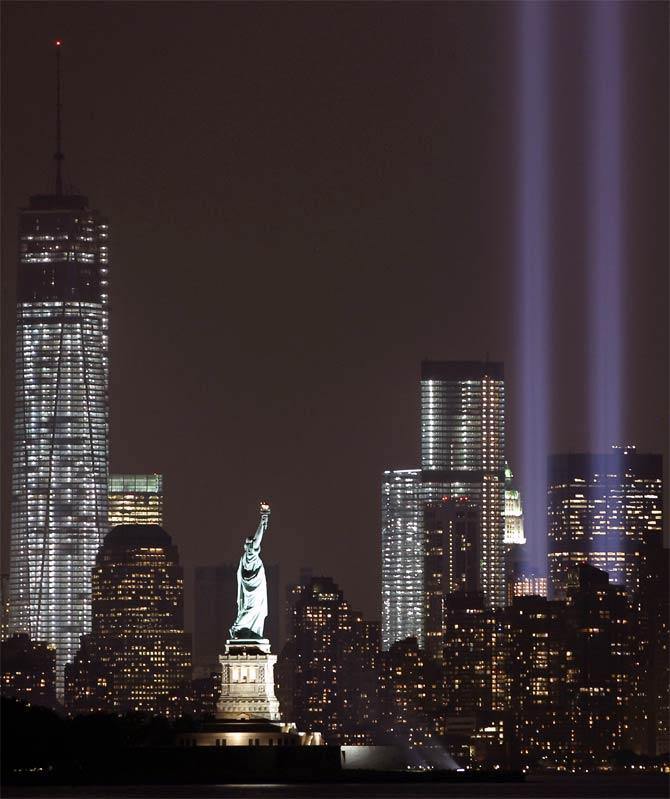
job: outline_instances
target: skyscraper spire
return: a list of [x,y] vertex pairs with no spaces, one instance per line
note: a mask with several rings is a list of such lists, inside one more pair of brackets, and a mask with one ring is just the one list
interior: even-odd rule
[[61,110],[62,106],[61,99],[61,51],[62,41],[58,38],[55,43],[56,49],[56,151],[54,157],[56,161],[56,195],[60,197],[63,193],[62,180],[62,162],[64,158],[62,151],[61,126]]

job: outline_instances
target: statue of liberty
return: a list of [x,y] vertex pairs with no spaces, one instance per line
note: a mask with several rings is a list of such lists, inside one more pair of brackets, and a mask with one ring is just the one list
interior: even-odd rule
[[260,503],[260,522],[253,538],[246,538],[244,548],[237,571],[237,603],[238,609],[237,616],[230,630],[230,639],[263,639],[263,629],[268,610],[266,577],[264,567],[260,557],[261,542],[268,525],[270,508],[268,504]]

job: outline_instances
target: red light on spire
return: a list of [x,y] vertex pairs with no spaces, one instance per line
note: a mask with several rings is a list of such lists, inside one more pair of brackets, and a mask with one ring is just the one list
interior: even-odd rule
[[59,39],[58,38],[55,42],[56,47],[61,47],[62,45],[62,41]]

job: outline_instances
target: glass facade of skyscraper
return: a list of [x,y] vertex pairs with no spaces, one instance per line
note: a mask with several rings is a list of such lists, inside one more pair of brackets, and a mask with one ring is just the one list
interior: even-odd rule
[[90,623],[90,576],[96,553],[107,528],[108,430],[108,226],[98,212],[89,209],[86,197],[41,194],[31,198],[29,207],[20,211],[16,359],[16,391],[12,494],[12,534],[10,560],[10,629],[56,646],[57,689],[62,692],[63,665],[71,659]]
[[548,516],[549,542],[548,564],[550,596],[564,598],[570,585],[576,578],[578,564],[587,562],[608,573],[612,583],[625,587],[630,594],[639,591],[645,572],[645,564],[648,557],[654,558],[662,545],[662,459],[660,455],[635,453],[634,448],[621,449],[615,448],[610,453],[553,455],[549,457]]
[[443,496],[468,497],[471,503],[479,507],[481,515],[481,588],[489,605],[496,606],[505,604],[504,552],[505,412],[504,375],[502,363],[474,362],[439,362],[427,361],[422,363],[421,384],[421,478],[424,501],[438,502]]
[[108,498],[109,506],[109,526],[112,527],[123,524],[150,524],[163,525],[163,478],[161,474],[138,475],[127,475],[111,474],[109,478]]
[[424,633],[424,560],[425,548],[423,528],[423,512],[421,474],[419,469],[384,471],[382,489],[382,645],[385,651],[396,641],[412,636],[422,642]]

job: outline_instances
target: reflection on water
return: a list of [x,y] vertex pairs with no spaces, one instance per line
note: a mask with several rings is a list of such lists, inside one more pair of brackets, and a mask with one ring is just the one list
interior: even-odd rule
[[93,799],[162,799],[289,799],[302,799],[322,797],[329,799],[353,799],[358,796],[367,799],[412,799],[495,799],[582,799],[666,799],[670,794],[670,778],[666,775],[641,775],[637,776],[553,776],[531,777],[525,782],[515,783],[369,784],[267,784],[140,786],[73,786],[33,787],[3,787],[2,797],[26,797],[60,799],[86,797]]

